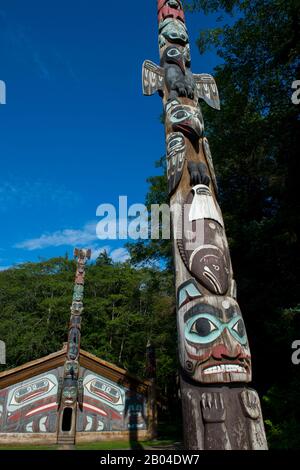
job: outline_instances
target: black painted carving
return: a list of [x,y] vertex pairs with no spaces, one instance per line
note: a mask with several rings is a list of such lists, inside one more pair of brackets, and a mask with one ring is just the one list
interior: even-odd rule
[[210,178],[209,178],[206,165],[203,163],[198,163],[190,161],[188,164],[188,168],[190,175],[190,184],[192,187],[198,185],[202,184],[209,187],[210,183]]
[[[218,295],[223,295],[229,290],[230,260],[230,256],[226,240],[222,217],[208,187],[204,185],[197,185],[189,195],[182,216],[182,222],[183,230],[182,239],[178,240],[179,250],[183,260],[191,274],[207,289],[211,292]],[[190,208],[188,214],[186,209]]]
[[175,46],[171,46],[166,49],[162,58],[161,65],[164,69],[165,75],[165,81],[169,94],[169,101],[180,97],[187,97],[194,100],[194,95],[196,84],[191,71],[186,66],[186,57],[183,49]]
[[[187,68],[189,77],[186,79],[189,84],[193,83],[194,88],[193,88],[195,97],[199,100],[202,99],[211,107],[220,110],[220,102],[219,95],[215,80],[211,75],[205,74],[200,74],[196,75],[191,73],[191,71]],[[157,92],[162,96],[164,94],[165,78],[165,72],[164,68],[159,66],[151,61],[146,60],[143,65],[143,77],[142,75],[143,91],[144,95],[150,96]],[[188,67],[190,62],[189,49],[189,45],[187,44],[183,50],[183,54],[185,57],[185,62]]]
[[181,179],[183,172],[185,160],[186,152],[186,148],[185,139],[182,133],[173,133],[168,136],[167,141],[167,173],[169,189],[170,194],[176,189]]

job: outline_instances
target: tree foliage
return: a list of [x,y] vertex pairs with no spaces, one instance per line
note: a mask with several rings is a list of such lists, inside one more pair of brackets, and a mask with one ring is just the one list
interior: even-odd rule
[[[224,215],[239,292],[239,301],[245,318],[252,351],[254,370],[254,385],[264,397],[263,403],[269,442],[273,448],[300,448],[300,382],[298,368],[291,363],[292,341],[299,339],[300,285],[300,161],[299,157],[300,133],[299,107],[291,102],[293,80],[300,79],[300,8],[298,0],[186,0],[190,11],[218,12],[221,20],[215,29],[201,32],[198,41],[200,53],[214,47],[223,63],[215,69],[215,75],[221,96],[222,112],[217,112],[203,105],[207,136],[210,141],[220,189],[219,199]],[[173,278],[170,241],[157,240],[129,244],[133,264],[149,266],[153,262],[165,263],[168,269],[136,268],[129,264],[114,265],[105,254],[98,259],[97,264],[88,268],[83,326],[83,348],[141,375],[144,371],[146,343],[150,336],[157,348],[159,383],[168,401],[176,392],[176,332],[173,293]],[[73,262],[60,259],[36,264],[27,264],[0,274],[0,307],[1,311],[0,338],[7,342],[8,366],[15,366],[58,349],[66,335],[74,270]],[[162,175],[150,178],[147,206],[168,202],[165,163],[161,158]]]
[[[300,126],[299,113],[300,107],[292,103],[292,83],[300,77],[300,1],[288,0],[195,0],[184,2],[190,12],[218,13],[220,21],[214,29],[200,32],[198,42],[200,54],[213,48],[222,60],[214,72],[221,98],[221,112],[217,112],[202,103],[207,133],[210,142],[219,184],[219,202],[223,210],[239,294],[239,301],[245,318],[252,351],[254,371],[254,385],[264,397],[263,403],[270,445],[274,447],[296,448],[300,446],[299,392],[300,386],[298,370],[291,362],[293,340],[299,339],[300,269],[300,187],[299,182],[300,166],[299,151]],[[170,254],[164,242],[154,244],[150,242],[146,247],[142,244],[135,246],[140,260]],[[147,201],[167,202],[167,196],[160,188],[166,188],[165,174],[152,180]]]
[[264,0],[212,1],[200,0],[192,2],[192,8],[202,8],[206,13],[224,10],[234,15],[229,24],[223,23],[214,30],[200,32],[198,43],[201,52],[205,52],[208,48],[215,47],[223,62],[216,70],[215,76],[220,90],[222,105],[220,114],[205,108],[206,124],[221,188],[220,203],[224,212],[231,248],[233,263],[239,287],[239,300],[245,315],[254,358],[254,375],[257,387],[265,394],[265,411],[271,446],[295,447],[300,445],[299,404],[295,387],[299,389],[300,383],[296,375],[296,367],[291,362],[291,344],[299,335],[300,249],[300,189],[298,181],[300,172],[299,149],[300,124],[299,115],[300,107],[292,103],[292,83],[300,77],[300,3],[292,0]]
[[[106,360],[121,366],[130,372],[145,378],[146,364],[146,345],[149,338],[156,348],[158,379],[158,383],[166,399],[174,394],[174,388],[176,372],[176,326],[173,296],[173,276],[166,272],[148,268],[135,270],[129,263],[113,264],[104,254],[99,263],[87,267],[84,306],[82,321],[82,348]],[[1,313],[0,338],[7,343],[7,368],[14,367],[59,350],[67,339],[68,325],[76,264],[63,258],[58,258],[35,264],[28,263],[0,273],[0,307]]]

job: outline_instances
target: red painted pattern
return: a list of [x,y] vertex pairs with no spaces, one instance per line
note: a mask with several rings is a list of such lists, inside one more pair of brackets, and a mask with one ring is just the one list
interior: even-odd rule
[[106,417],[109,415],[104,411],[99,408],[94,406],[87,403],[84,403],[83,406],[84,410],[96,412],[96,413]]
[[158,21],[160,22],[169,17],[171,18],[178,19],[184,22],[185,22],[185,18],[184,11],[181,9],[179,10],[166,5],[166,0],[158,0]]
[[[110,405],[106,405],[99,401],[100,400],[89,398],[91,397],[86,397],[84,402],[83,407],[92,407],[97,409],[101,411],[102,412],[98,414],[102,414],[105,413],[107,417],[108,416],[110,415],[111,419],[121,420],[121,414],[111,408]],[[91,409],[88,411],[92,411]]]

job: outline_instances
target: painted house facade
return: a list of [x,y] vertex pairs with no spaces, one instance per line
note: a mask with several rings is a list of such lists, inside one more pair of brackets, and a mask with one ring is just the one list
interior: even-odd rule
[[77,405],[76,413],[72,417],[73,409],[68,407],[62,414],[59,405],[61,390],[61,380],[63,376],[67,350],[66,344],[62,350],[16,368],[0,373],[0,444],[15,443],[45,444],[50,445],[59,443],[68,440],[68,436],[74,435],[75,427],[75,443],[105,440],[143,440],[152,438],[152,432],[154,415],[151,404],[151,381],[143,381],[129,374],[124,370],[97,357],[85,351],[80,350],[79,362],[80,366],[79,375],[82,382],[83,399],[81,405]]

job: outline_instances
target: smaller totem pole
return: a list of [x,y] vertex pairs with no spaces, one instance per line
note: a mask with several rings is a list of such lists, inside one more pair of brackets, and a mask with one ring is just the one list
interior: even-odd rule
[[58,444],[63,445],[75,445],[77,409],[77,405],[82,409],[83,399],[83,384],[82,380],[79,376],[79,362],[81,334],[81,317],[83,310],[84,279],[85,277],[85,266],[91,255],[91,250],[75,249],[73,254],[77,260],[77,267],[74,290],[69,329],[66,359],[64,369],[64,374],[59,383],[58,397],[57,401],[59,406],[59,419]]

